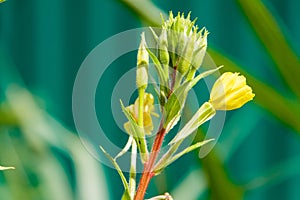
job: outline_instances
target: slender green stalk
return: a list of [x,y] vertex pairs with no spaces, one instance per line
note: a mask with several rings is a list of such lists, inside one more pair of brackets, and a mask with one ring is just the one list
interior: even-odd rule
[[143,120],[144,104],[144,98],[145,90],[142,86],[138,91],[139,91],[139,102],[138,117],[138,125],[143,128]]
[[131,163],[130,169],[129,182],[129,191],[131,199],[133,199],[136,191],[136,167],[137,151],[137,145],[135,141],[136,140],[132,140]]

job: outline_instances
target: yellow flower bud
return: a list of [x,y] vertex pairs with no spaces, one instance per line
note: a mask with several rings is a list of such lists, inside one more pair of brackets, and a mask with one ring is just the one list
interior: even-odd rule
[[246,78],[238,73],[227,72],[223,74],[219,77],[219,78],[215,83],[211,91],[210,96],[210,102],[214,107],[217,110],[231,110],[239,108],[252,99],[256,95],[252,93],[252,88],[246,84]]

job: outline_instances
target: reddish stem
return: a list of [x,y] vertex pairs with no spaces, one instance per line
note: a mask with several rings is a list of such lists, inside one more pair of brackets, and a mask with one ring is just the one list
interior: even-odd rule
[[163,142],[164,137],[166,133],[166,130],[163,128],[161,128],[157,134],[154,142],[152,148],[150,155],[149,161],[144,164],[144,169],[139,184],[134,200],[143,200],[150,181],[153,176],[154,176],[154,172],[152,171],[157,157],[158,155]]
[[[134,200],[143,200],[147,189],[151,179],[154,175],[153,168],[163,142],[166,133],[166,129],[162,128],[163,122],[162,120],[161,122],[158,133],[157,134],[150,153],[150,157],[148,161],[144,165],[143,173],[142,174]],[[172,93],[173,93],[176,77],[177,65],[173,67],[174,69],[172,73],[171,80],[171,86],[170,91],[167,98],[169,98]]]

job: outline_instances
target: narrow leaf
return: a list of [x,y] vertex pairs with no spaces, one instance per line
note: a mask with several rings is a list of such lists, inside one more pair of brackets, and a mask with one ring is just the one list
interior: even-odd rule
[[224,65],[220,66],[214,69],[208,70],[200,74],[193,79],[191,80],[190,87],[194,87],[200,80],[214,73],[223,67],[225,66],[222,66]]
[[206,141],[199,142],[193,145],[188,147],[179,153],[178,153],[172,157],[167,161],[163,164],[165,165],[161,165],[161,168],[154,169],[156,174],[161,172],[163,169],[171,164],[179,158],[184,155],[198,148],[199,148],[204,145],[214,140],[215,139],[210,139],[208,140],[204,140]]
[[[115,159],[114,159],[106,152],[102,146],[100,146],[100,148],[106,156],[111,162],[117,171],[122,181],[125,191],[126,192],[127,190],[127,192],[129,191],[129,187],[126,179],[122,171],[117,163]],[[129,193],[128,195],[130,196]]]
[[156,56],[147,48],[147,50],[151,59],[153,62],[158,75],[161,82],[161,85],[167,86],[167,76],[164,72],[163,68],[160,62]]
[[131,146],[133,140],[133,136],[130,135],[127,142],[125,146],[117,155],[118,156],[115,156],[114,160],[115,158],[115,160],[123,155],[128,151]]
[[178,87],[171,95],[165,105],[166,116],[166,120],[164,126],[168,131],[172,129],[176,124],[179,121],[180,117],[181,110],[183,109],[188,92],[190,88],[189,86],[190,82],[185,82],[185,83]]
[[155,32],[152,27],[149,27],[150,30],[152,34],[155,41],[158,42],[158,37],[156,33]]

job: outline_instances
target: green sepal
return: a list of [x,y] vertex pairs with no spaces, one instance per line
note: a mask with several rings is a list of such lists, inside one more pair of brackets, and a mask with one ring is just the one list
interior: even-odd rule
[[209,102],[205,102],[197,111],[193,116],[187,123],[177,134],[169,144],[173,144],[179,141],[184,139],[190,135],[200,126],[204,123],[209,120],[214,116],[216,112],[213,106]]
[[131,130],[128,134],[129,134],[133,135],[134,139],[135,139],[139,150],[141,154],[141,159],[143,163],[147,162],[148,158],[148,152],[147,145],[143,128],[139,126],[138,125],[136,121],[130,112],[126,109],[121,100],[120,101],[121,107],[126,117],[129,121]]

